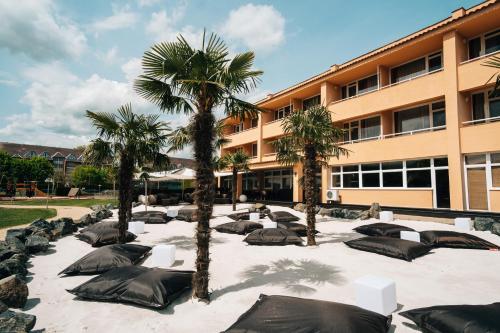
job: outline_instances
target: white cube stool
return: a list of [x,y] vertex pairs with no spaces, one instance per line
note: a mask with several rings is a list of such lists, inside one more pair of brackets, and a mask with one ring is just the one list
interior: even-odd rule
[[160,244],[153,247],[152,252],[152,263],[154,267],[165,268],[171,267],[175,261],[175,253],[176,249],[175,245]]
[[145,222],[141,221],[130,221],[128,225],[128,231],[136,235],[144,233],[145,226]]
[[392,211],[381,211],[379,215],[380,222],[392,222],[394,220],[394,216]]
[[369,275],[359,278],[354,282],[356,297],[356,305],[362,308],[387,316],[397,309],[396,292],[395,281],[382,277]]
[[167,216],[174,218],[177,217],[178,213],[178,209],[167,209]]
[[250,213],[249,216],[249,220],[252,221],[259,221],[260,217],[260,213]]
[[455,222],[454,223],[456,228],[459,229],[463,230],[468,231],[472,230],[472,222],[470,218],[465,218],[461,217],[463,218],[455,218]]
[[418,242],[420,242],[420,233],[415,231],[401,231],[400,234],[400,238],[406,240]]
[[277,222],[267,221],[266,221],[262,223],[264,229],[269,228],[277,228]]

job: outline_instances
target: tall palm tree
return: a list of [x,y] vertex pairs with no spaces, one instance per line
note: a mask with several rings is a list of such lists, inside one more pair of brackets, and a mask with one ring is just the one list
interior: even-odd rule
[[235,152],[227,154],[220,158],[218,168],[223,169],[230,168],[232,173],[232,208],[234,212],[236,210],[237,190],[237,175],[240,170],[244,170],[245,171],[249,169],[248,164],[250,157],[242,150],[236,150]]
[[156,104],[161,110],[171,113],[183,113],[191,115],[189,127],[190,142],[194,144],[194,152],[196,176],[194,197],[197,208],[198,225],[196,231],[197,252],[196,269],[193,280],[194,296],[205,301],[209,300],[208,286],[209,278],[209,252],[210,234],[209,221],[212,213],[215,194],[213,161],[215,146],[215,130],[216,122],[213,111],[222,108],[226,115],[243,119],[256,116],[259,108],[236,97],[254,90],[262,72],[253,69],[254,52],[237,53],[231,60],[226,44],[216,35],[212,33],[207,39],[204,33],[202,40],[202,45],[200,49],[193,48],[181,35],[175,42],[160,42],[144,53],[142,61],[144,73],[135,82],[136,91],[145,98]]
[[274,142],[277,153],[277,160],[282,164],[291,166],[299,163],[303,163],[304,171],[304,183],[306,207],[307,225],[307,245],[316,245],[315,236],[315,174],[318,165],[326,165],[331,157],[337,157],[348,153],[347,149],[340,147],[336,142],[343,137],[343,130],[333,125],[330,112],[324,106],[318,106],[305,110],[299,110],[292,113],[283,120],[282,127],[284,132],[284,136]]
[[125,243],[126,237],[127,223],[131,216],[131,209],[133,196],[132,183],[135,167],[148,164],[157,165],[165,165],[169,158],[160,151],[166,146],[169,128],[167,123],[158,120],[159,115],[138,115],[133,113],[130,103],[119,107],[116,114],[103,112],[95,112],[87,111],[86,115],[98,132],[98,138],[91,141],[84,153],[85,161],[93,164],[108,163],[116,160],[118,164],[119,196],[119,243]]

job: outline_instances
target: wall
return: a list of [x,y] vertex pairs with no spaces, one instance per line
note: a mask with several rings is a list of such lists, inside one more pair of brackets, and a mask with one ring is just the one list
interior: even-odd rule
[[412,189],[398,190],[376,189],[341,189],[339,191],[341,198],[341,204],[356,204],[369,205],[374,202],[377,202],[384,206],[406,207],[433,208],[433,199],[432,190],[418,190]]

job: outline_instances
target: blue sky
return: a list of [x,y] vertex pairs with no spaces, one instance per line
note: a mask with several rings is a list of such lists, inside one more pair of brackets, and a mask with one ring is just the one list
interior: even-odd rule
[[[172,40],[181,32],[191,42],[197,44],[203,28],[219,33],[226,41],[233,53],[249,49],[256,51],[256,67],[264,71],[261,85],[246,98],[253,101],[326,70],[330,65],[343,62],[447,17],[455,8],[472,6],[479,2],[470,0],[390,0],[268,1],[134,0],[120,1],[80,0],[0,0],[0,141],[54,145],[68,147],[84,144],[95,135],[84,115],[84,110],[113,111],[121,104],[131,102],[136,112],[157,112],[154,107],[134,94],[130,84],[140,72],[140,57],[155,41]],[[188,118],[164,114],[163,119],[170,121],[172,127],[184,124]],[[180,154],[189,155],[188,151]]]

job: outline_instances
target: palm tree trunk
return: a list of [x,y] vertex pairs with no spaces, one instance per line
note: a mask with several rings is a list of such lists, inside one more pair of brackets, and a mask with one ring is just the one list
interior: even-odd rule
[[119,243],[123,244],[126,243],[126,233],[128,225],[127,217],[129,205],[129,192],[131,187],[131,183],[133,174],[133,163],[131,163],[130,159],[126,153],[122,153],[120,158],[119,177],[119,210],[118,214],[119,220],[118,226],[119,234]]
[[232,210],[235,211],[236,209],[237,191],[237,169],[233,167],[232,172]]
[[201,300],[209,301],[208,285],[209,281],[209,254],[210,232],[209,224],[212,213],[215,193],[214,168],[212,163],[212,159],[214,152],[214,132],[215,118],[211,112],[200,112],[195,115],[193,120],[194,124],[193,133],[195,165],[196,173],[196,189],[194,193],[194,198],[197,209],[197,214],[198,224],[196,230],[197,256],[196,261],[196,271],[193,278],[193,282],[194,296]]
[[315,236],[315,197],[315,181],[316,159],[316,151],[314,145],[305,145],[304,178],[305,195],[306,207],[307,231],[307,245],[309,246],[316,245]]

